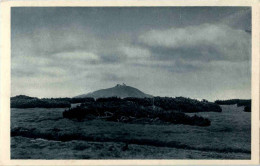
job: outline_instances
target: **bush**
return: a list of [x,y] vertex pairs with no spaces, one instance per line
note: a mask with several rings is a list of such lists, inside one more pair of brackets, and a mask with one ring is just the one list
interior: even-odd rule
[[232,105],[237,104],[237,106],[246,106],[251,104],[251,100],[245,100],[235,99],[232,99],[228,100],[216,100],[215,103],[221,105]]
[[211,102],[207,102],[203,101],[203,102],[193,99],[186,98],[182,97],[171,98],[167,97],[156,97],[154,98],[125,98],[124,100],[133,102],[143,106],[155,106],[160,107],[166,110],[178,110],[182,112],[190,113],[195,112],[220,112],[222,111],[220,106],[217,104]]
[[238,107],[244,106],[245,107],[244,110],[246,112],[251,112],[251,100],[244,100],[236,99],[232,99],[230,100],[216,100],[215,103],[221,105],[230,105],[237,104]]
[[70,99],[70,103],[78,103],[91,102],[95,102],[95,99],[93,98],[88,97],[86,98],[72,98]]
[[140,105],[132,101],[113,98],[111,100],[107,99],[102,99],[92,103],[84,103],[77,107],[68,109],[63,112],[63,117],[65,118],[82,120],[90,116],[101,117],[109,121],[124,122],[132,122],[137,119],[146,119],[150,120],[155,119],[159,119],[160,121],[167,122],[175,124],[182,124],[202,126],[209,126],[211,122],[207,119],[196,115],[191,117],[187,115],[182,112],[173,110],[165,110],[159,107],[146,106]]
[[123,101],[123,99],[116,97],[110,97],[106,98],[99,98],[95,100],[98,102],[119,102]]

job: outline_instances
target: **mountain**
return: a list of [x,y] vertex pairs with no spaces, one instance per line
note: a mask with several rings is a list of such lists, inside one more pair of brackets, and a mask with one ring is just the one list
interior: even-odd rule
[[91,93],[81,95],[73,97],[76,98],[78,98],[93,97],[93,98],[112,97],[126,98],[127,97],[145,98],[153,97],[152,95],[146,94],[139,90],[133,87],[125,85],[126,84],[119,85],[121,84],[117,84],[115,87],[104,89],[98,90]]

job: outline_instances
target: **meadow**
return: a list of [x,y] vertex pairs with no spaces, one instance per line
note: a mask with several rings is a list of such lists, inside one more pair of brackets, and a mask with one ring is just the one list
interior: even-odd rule
[[212,125],[206,127],[166,123],[126,123],[107,121],[97,118],[80,121],[63,117],[64,108],[31,108],[27,109],[11,108],[11,158],[14,159],[250,159],[251,153],[251,116],[250,112],[244,112],[242,107],[238,107],[234,105],[221,106],[223,112],[211,112],[185,113],[189,116],[201,116],[210,120]]

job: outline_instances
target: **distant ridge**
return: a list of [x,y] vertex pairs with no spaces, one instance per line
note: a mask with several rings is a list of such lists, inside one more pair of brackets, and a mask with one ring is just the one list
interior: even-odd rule
[[73,97],[76,98],[83,98],[87,97],[100,98],[105,97],[103,98],[111,97],[115,97],[124,98],[128,97],[143,98],[150,98],[154,96],[145,93],[133,87],[125,85],[126,84],[119,85],[121,84],[117,84],[115,87],[104,89],[98,90],[91,93],[84,94],[77,96]]
[[32,97],[24,95],[18,95],[10,98],[13,100],[14,100],[17,99],[15,100],[20,99],[39,99],[36,97]]

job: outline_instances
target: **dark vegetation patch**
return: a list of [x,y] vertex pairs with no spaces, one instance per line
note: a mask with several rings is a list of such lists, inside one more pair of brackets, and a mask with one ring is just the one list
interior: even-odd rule
[[205,100],[201,101],[193,99],[181,97],[172,98],[166,97],[143,98],[134,98],[130,97],[122,99],[116,97],[104,98],[99,98],[95,100],[94,98],[46,98],[40,99],[35,97],[31,97],[23,95],[18,95],[20,96],[11,97],[11,108],[37,108],[35,107],[42,108],[70,108],[72,103],[99,103],[106,102],[111,103],[115,102],[118,103],[127,102],[131,102],[144,107],[150,106],[154,106],[159,107],[165,110],[177,110],[183,112],[190,112],[188,113],[197,112],[221,112],[221,109],[219,105]]
[[93,102],[87,102],[83,103],[79,106],[63,111],[63,117],[65,118],[81,120],[88,119],[92,119],[89,117],[96,117],[110,121],[132,123],[140,122],[142,123],[146,123],[165,122],[175,124],[181,124],[201,126],[209,126],[211,121],[206,118],[200,117],[196,115],[192,116],[188,116],[183,112],[199,112],[212,111],[221,112],[221,108],[217,104],[206,102],[200,102],[196,100],[189,99],[183,98],[164,98],[156,97],[154,100],[149,98],[139,99],[141,98],[128,98],[122,99],[114,97],[109,98],[100,98]]
[[247,112],[251,112],[251,105],[249,106],[245,106],[244,111]]
[[[164,141],[152,139],[137,138],[123,137],[100,137],[93,135],[85,135],[79,132],[75,131],[74,133],[52,132],[41,132],[37,129],[31,130],[25,128],[19,127],[11,129],[11,135],[12,137],[19,136],[30,138],[34,138],[35,139],[40,138],[48,140],[62,141],[62,142],[78,140],[88,141],[95,142],[116,142],[125,143],[125,145],[122,150],[126,150],[130,147],[127,146],[131,144],[141,145],[145,145],[159,147],[168,147],[180,149],[193,150],[208,151],[224,153],[242,153],[251,154],[250,150],[234,148],[226,147],[227,148],[211,147],[204,147],[187,145],[177,141]],[[78,150],[83,150],[89,147],[85,146],[83,147],[79,146],[78,147],[74,147]],[[110,149],[113,150],[113,148]]]
[[237,104],[238,107],[244,106],[244,111],[247,112],[251,112],[251,99],[249,100],[233,99],[229,99],[231,100],[216,100],[215,103],[221,105],[232,105]]
[[[164,122],[162,123],[180,124],[202,126],[209,126],[211,121],[206,118],[200,117],[196,115],[192,116],[189,116],[183,113],[206,112],[220,112],[222,111],[219,105],[215,103],[209,102],[205,100],[201,101],[193,99],[181,97],[172,98],[168,97],[140,98],[136,98],[130,97],[122,99],[117,97],[103,98],[99,98],[95,100],[94,98],[46,98],[40,99],[38,98],[20,95],[21,96],[11,97],[11,108],[70,108],[63,112],[63,117],[66,118],[79,120],[100,118],[109,121],[132,123],[152,123],[154,124]],[[82,103],[81,105],[71,108],[71,103]]]
[[101,98],[96,99],[92,98],[44,98],[40,99],[35,97],[31,97],[23,95],[18,95],[20,96],[11,97],[11,108],[37,108],[35,107],[42,108],[70,108],[72,103],[99,103],[106,102],[111,103],[115,102],[119,103],[126,102],[132,102],[140,106],[144,106],[145,107],[150,106],[154,106],[159,107],[165,110],[177,110],[183,112],[189,113],[200,112],[220,112],[222,111],[219,105],[205,100],[201,101],[193,99],[181,97],[172,98],[168,97],[141,98],[136,98],[130,97],[122,99],[117,97]]
[[23,95],[18,95],[20,96],[11,97],[11,108],[67,108],[71,107],[71,104],[75,103],[94,102],[94,99],[92,98],[46,98],[40,99],[35,97],[31,97]]
[[164,97],[144,98],[132,98],[128,97],[130,98],[124,98],[124,100],[129,101],[131,101],[138,104],[138,105],[147,106],[153,106],[153,105],[161,108],[165,110],[178,110],[182,112],[190,113],[201,112],[220,112],[222,111],[219,105],[212,102],[209,102],[206,100],[199,101],[199,100],[181,97],[172,98],[170,97]]
[[47,99],[40,99],[35,97],[31,97],[20,95],[21,96],[12,97],[11,100],[11,108],[63,108],[70,107],[70,103],[64,100],[64,101],[59,100]]

